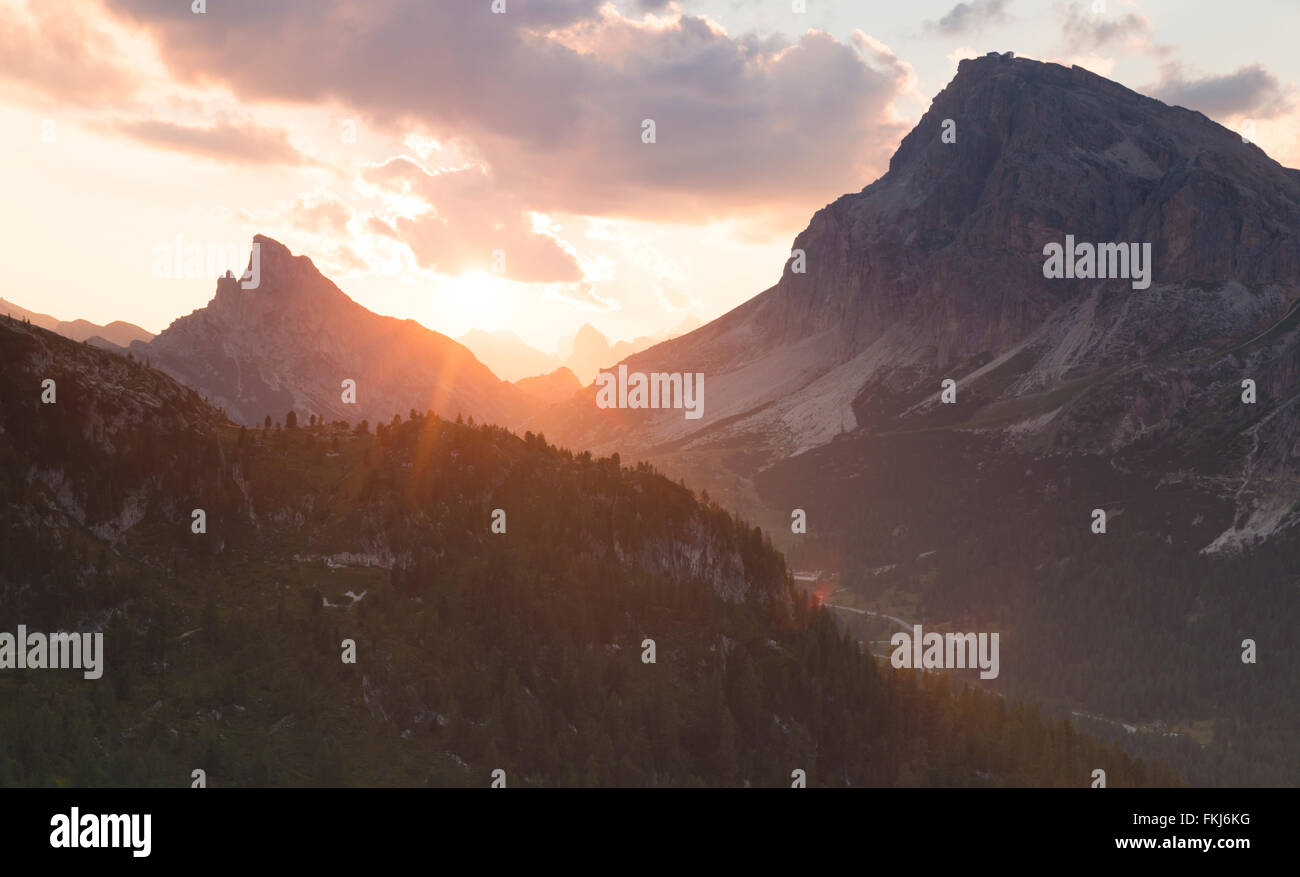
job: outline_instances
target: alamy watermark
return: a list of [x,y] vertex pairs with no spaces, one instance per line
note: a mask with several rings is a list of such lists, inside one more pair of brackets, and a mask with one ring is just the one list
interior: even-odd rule
[[980,669],[980,679],[995,679],[999,674],[999,633],[924,633],[920,624],[913,626],[913,633],[901,632],[893,634],[889,643],[894,647],[890,660],[893,667],[901,669]]
[[185,242],[183,236],[177,235],[171,243],[161,242],[152,247],[153,258],[152,269],[153,276],[160,279],[203,279],[215,276],[239,277],[242,289],[256,289],[260,284],[260,243],[254,242],[249,245],[238,243],[212,242]]
[[25,625],[18,625],[17,634],[0,631],[0,669],[83,669],[84,679],[100,679],[103,671],[103,633],[28,633]]
[[1115,278],[1132,279],[1132,288],[1142,290],[1149,288],[1151,281],[1151,243],[1118,243],[1108,242],[1095,244],[1084,242],[1076,244],[1074,235],[1066,234],[1064,245],[1054,242],[1046,244],[1042,254],[1047,257],[1043,267],[1043,277],[1051,279],[1102,279]]
[[108,814],[80,813],[79,807],[71,807],[68,814],[55,814],[50,821],[51,828],[50,847],[67,849],[120,848],[131,849],[133,857],[142,858],[148,857],[151,852],[151,814]]
[[597,387],[596,403],[599,408],[684,408],[686,419],[698,419],[702,417],[704,374],[700,373],[651,373],[635,372],[629,373],[625,364],[619,364],[617,374],[610,372],[599,372],[596,378]]

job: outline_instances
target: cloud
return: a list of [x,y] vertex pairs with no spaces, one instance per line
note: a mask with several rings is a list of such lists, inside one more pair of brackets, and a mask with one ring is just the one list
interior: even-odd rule
[[[546,3],[511,2],[507,15],[492,15],[483,4],[399,0],[370,4],[293,0],[269,4],[244,0],[222,2],[220,15],[193,16],[186,5],[164,0],[109,0],[109,9],[150,35],[160,58],[177,81],[226,85],[242,102],[341,103],[376,127],[402,137],[408,132],[469,143],[495,186],[511,192],[523,210],[695,222],[728,215],[809,203],[860,188],[881,171],[907,126],[893,116],[892,102],[908,84],[906,67],[813,30],[794,43],[751,35],[731,37],[706,18],[683,14],[677,4],[648,4],[665,14],[633,21],[602,0],[552,0]],[[643,119],[656,121],[657,143],[641,142]]]
[[409,246],[421,266],[441,273],[454,275],[474,271],[492,272],[498,250],[504,257],[504,277],[520,282],[541,283],[574,283],[584,278],[572,249],[547,228],[539,229],[527,219],[523,204],[497,187],[482,167],[430,171],[408,157],[397,157],[364,172],[364,180],[388,192],[415,196],[429,207],[417,215],[396,217],[392,222],[372,221],[369,230],[381,232]]
[[553,284],[546,287],[542,297],[544,301],[560,301],[580,310],[602,313],[614,312],[620,309],[619,303],[614,299],[601,296],[596,293],[594,284],[585,282],[574,284]]
[[1007,22],[1006,7],[1009,0],[971,0],[971,2],[960,2],[937,21],[927,21],[924,26],[925,30],[947,36],[961,36],[975,33],[990,25],[1001,24]]
[[1170,52],[1168,47],[1155,44],[1151,39],[1154,31],[1151,21],[1140,13],[1132,12],[1117,16],[1104,12],[1095,12],[1076,2],[1065,8],[1062,35],[1069,51],[1083,55],[1103,49],[1123,49],[1131,53],[1161,56]]
[[660,283],[657,291],[661,302],[667,310],[674,311],[684,310],[692,304],[689,297],[685,295],[677,284],[664,278]]
[[352,217],[351,211],[346,204],[328,193],[317,193],[312,195],[299,197],[290,204],[285,219],[296,227],[313,232],[340,235],[346,233],[348,223]]
[[397,239],[397,231],[393,226],[379,217],[372,215],[365,220],[365,227],[368,232],[385,237]]
[[1144,92],[1165,102],[1197,110],[1216,118],[1243,115],[1259,118],[1275,118],[1288,112],[1294,104],[1292,89],[1284,88],[1277,78],[1259,65],[1243,66],[1233,73],[1198,77],[1189,76],[1181,64],[1171,63],[1161,66],[1161,78],[1157,83],[1144,87]]
[[252,123],[221,121],[209,126],[190,126],[154,119],[120,120],[107,124],[107,128],[151,146],[185,153],[221,162],[302,166],[309,165],[312,161],[295,149],[289,141],[287,132],[281,129],[266,128]]
[[964,46],[947,53],[945,57],[951,64],[954,71],[959,67],[960,61],[967,59],[976,58],[980,57],[984,53],[976,49],[966,46]]
[[0,80],[17,87],[28,96],[39,96],[57,101],[64,106],[87,107],[134,92],[141,80],[130,70],[129,60],[110,32],[94,19],[94,8],[87,5],[73,10],[65,5],[39,2],[0,9]]

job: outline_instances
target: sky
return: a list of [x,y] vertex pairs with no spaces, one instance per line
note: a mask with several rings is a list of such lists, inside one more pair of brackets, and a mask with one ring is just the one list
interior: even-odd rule
[[[1244,132],[1278,162],[1300,167],[1300,57],[1293,45],[1300,23],[1297,0],[967,0],[680,0],[0,0],[0,236],[0,297],[61,319],[124,320],[156,332],[211,300],[221,259],[243,263],[253,234],[266,234],[304,255],[362,305],[457,337],[472,328],[511,331],[548,353],[585,322],[617,340],[668,332],[691,318],[707,323],[776,282],[795,236],[819,208],[883,174],[894,149],[967,57],[993,50],[1080,66]],[[175,256],[196,244],[219,258],[197,266]]]

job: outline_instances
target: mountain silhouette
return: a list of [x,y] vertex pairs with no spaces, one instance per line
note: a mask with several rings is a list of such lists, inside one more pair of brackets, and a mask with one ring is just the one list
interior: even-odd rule
[[559,360],[529,345],[513,332],[505,331],[490,332],[477,329],[473,329],[456,339],[472,351],[478,359],[486,365],[500,378],[513,382],[550,373],[560,366]]
[[144,341],[151,339],[153,335],[139,326],[123,321],[113,321],[103,326],[83,319],[62,321],[50,315],[32,311],[0,298],[0,314],[28,320],[33,324],[57,333],[76,341],[88,341],[111,347],[125,347],[137,340]]

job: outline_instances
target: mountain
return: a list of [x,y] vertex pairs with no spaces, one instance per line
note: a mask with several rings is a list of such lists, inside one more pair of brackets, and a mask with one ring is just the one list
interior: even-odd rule
[[561,344],[561,349],[567,351],[561,356],[564,366],[570,369],[584,385],[591,383],[599,370],[616,364],[624,359],[653,345],[685,331],[689,331],[699,325],[698,320],[689,317],[672,332],[649,336],[639,336],[629,341],[621,341],[610,344],[605,335],[589,324],[583,324],[572,337]]
[[154,337],[151,333],[133,324],[122,321],[114,321],[103,326],[81,319],[68,322],[60,322],[54,329],[57,333],[78,341],[87,341],[97,337],[119,347],[128,347],[135,341],[147,342]]
[[513,332],[503,331],[490,332],[474,329],[456,339],[472,351],[478,359],[486,365],[498,376],[507,381],[516,382],[523,378],[548,374],[560,366],[559,360],[527,344]]
[[31,311],[4,299],[0,297],[0,314],[22,320],[26,320],[39,327],[54,331],[60,322],[57,318],[46,314]]
[[[464,346],[415,322],[378,315],[357,304],[318,271],[307,256],[293,256],[284,245],[259,234],[253,239],[260,247],[260,275],[258,288],[245,290],[234,276],[219,278],[215,296],[207,306],[177,320],[149,343],[132,342],[130,351],[199,391],[241,424],[261,424],[267,416],[278,422],[292,409],[303,422],[313,414],[326,420],[379,421],[428,408],[508,425],[518,422],[537,406],[535,400],[497,377]],[[355,401],[346,401],[344,381],[354,381]]]
[[[426,412],[370,431],[334,425],[244,429],[158,368],[0,317],[0,616],[35,630],[103,633],[99,680],[64,671],[10,670],[0,675],[0,786],[178,786],[200,765],[212,786],[487,786],[500,768],[511,786],[790,786],[792,770],[805,770],[809,785],[1087,785],[1100,767],[1110,786],[1178,784],[1171,771],[1136,760],[1024,705],[963,684],[956,674],[894,672],[838,633],[827,614],[794,587],[781,556],[757,530],[644,466],[562,450],[533,435],[445,421]],[[45,379],[56,382],[56,400],[40,402]]]
[[572,371],[565,367],[559,367],[549,374],[517,380],[514,385],[527,394],[548,404],[552,404],[567,401],[582,390],[582,386]]
[[122,355],[124,355],[129,352],[128,345],[122,345],[116,344],[98,335],[92,335],[84,339],[85,343]]
[[552,356],[528,345],[514,333],[506,331],[490,332],[474,329],[457,339],[467,347],[499,377],[517,384],[525,378],[550,376],[557,368],[563,368],[578,377],[580,383],[590,383],[599,369],[615,363],[656,343],[699,326],[699,321],[689,317],[673,333],[638,337],[630,341],[621,341],[611,344],[602,332],[585,323],[570,337],[561,342],[559,354]]
[[0,314],[28,320],[33,324],[52,331],[77,341],[89,341],[94,344],[96,338],[118,347],[126,347],[134,341],[147,341],[154,336],[140,327],[123,321],[115,321],[102,326],[83,319],[68,321],[60,321],[52,316],[31,311],[0,298]]
[[600,368],[617,362],[613,355],[611,346],[605,336],[589,324],[583,324],[573,338],[571,351],[564,361],[566,366],[585,384],[590,383]]
[[[1116,405],[1112,422],[1097,430],[1087,406],[1056,398],[1054,391],[1126,363],[1150,374],[1155,353],[1249,353],[1225,342],[1248,343],[1289,317],[1297,295],[1300,173],[1282,167],[1234,133],[1191,111],[1166,106],[1083,70],[1031,60],[963,60],[957,76],[902,143],[883,178],[819,211],[793,246],[808,253],[806,274],[787,266],[779,284],[696,332],[628,358],[629,368],[705,371],[712,396],[701,421],[685,421],[678,415],[637,418],[637,442],[648,448],[672,442],[695,446],[738,438],[760,442],[770,459],[796,455],[859,426],[878,432],[936,416],[941,378],[958,378],[961,404],[943,414],[1008,416],[1004,402],[1038,397],[1063,404],[1031,407],[1041,424],[1024,417],[1001,424],[1016,441],[1045,443],[1088,419],[1094,450],[1129,444],[1154,425],[1138,426]],[[1126,282],[1045,279],[1043,247],[1070,234],[1087,241],[1151,241],[1156,265],[1152,287],[1139,293]],[[622,437],[620,422],[591,416],[584,427],[566,433],[585,446],[601,447]],[[1270,382],[1270,397],[1285,399],[1283,379],[1255,357],[1232,368]],[[1198,402],[1181,391],[1159,404],[1161,416]],[[941,142],[943,119],[961,120],[958,143]],[[1291,447],[1276,436],[1264,442],[1273,464]],[[1106,378],[1113,385],[1134,380],[1128,368]],[[1285,417],[1262,428],[1271,433],[1295,426]]]
[[[864,602],[906,598],[926,620],[1001,623],[1018,631],[1022,659],[1006,671],[1012,690],[1196,737],[1213,754],[1191,766],[1198,782],[1267,782],[1279,775],[1300,778],[1300,765],[1272,728],[1296,721],[1300,703],[1295,676],[1241,663],[1242,640],[1263,637],[1294,661],[1300,554],[1300,175],[1199,113],[1166,105],[1085,70],[1023,59],[968,59],[898,148],[882,178],[818,211],[792,246],[796,250],[776,285],[699,330],[627,358],[629,372],[699,372],[706,377],[702,419],[681,412],[599,408],[587,397],[542,413],[531,427],[571,447],[641,456],[771,528],[801,567],[838,569],[847,593]],[[1048,245],[1075,242],[1150,245],[1149,278],[1049,278]],[[792,508],[807,512],[808,534],[790,532]],[[1110,516],[1104,536],[1088,529],[1094,508]],[[940,398],[944,380],[954,381],[955,403]]]

